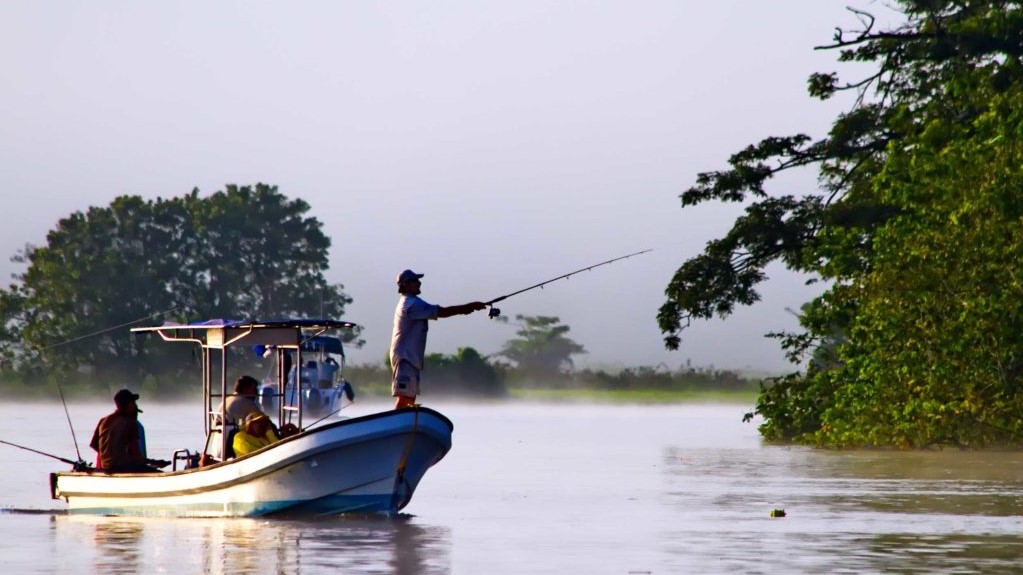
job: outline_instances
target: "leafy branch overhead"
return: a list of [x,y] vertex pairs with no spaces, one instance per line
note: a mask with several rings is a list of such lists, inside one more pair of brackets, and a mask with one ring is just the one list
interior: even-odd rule
[[[668,348],[677,348],[692,320],[728,316],[737,306],[756,303],[767,265],[778,260],[788,268],[828,282],[828,290],[804,307],[801,322],[806,334],[776,334],[793,360],[810,357],[805,374],[791,376],[764,392],[757,410],[768,419],[763,430],[770,436],[808,438],[831,443],[925,444],[932,441],[973,442],[1006,441],[1019,425],[1005,420],[1007,404],[1018,408],[1021,352],[1015,302],[998,294],[1019,291],[1004,264],[1015,251],[1020,202],[1016,198],[1023,162],[1016,156],[1023,87],[1023,9],[1017,1],[962,1],[895,1],[906,21],[893,29],[881,30],[872,14],[853,8],[854,28],[837,28],[831,42],[817,49],[835,51],[839,62],[871,63],[875,71],[844,83],[836,72],[816,73],[808,79],[809,96],[824,100],[844,91],[854,94],[852,109],[836,118],[826,136],[815,140],[804,134],[766,138],[731,156],[728,169],[698,174],[695,185],[681,195],[683,209],[710,201],[744,204],[744,212],[724,236],[708,243],[702,254],[682,263],[671,280],[657,318]],[[819,175],[817,189],[769,190],[770,180],[779,173],[796,168],[815,168]],[[1009,325],[995,330],[966,309],[996,314]],[[974,336],[988,341],[981,348],[961,345]],[[957,324],[956,338],[947,338],[942,328]],[[871,409],[885,415],[876,422],[864,416]],[[987,226],[974,228],[982,214]]]

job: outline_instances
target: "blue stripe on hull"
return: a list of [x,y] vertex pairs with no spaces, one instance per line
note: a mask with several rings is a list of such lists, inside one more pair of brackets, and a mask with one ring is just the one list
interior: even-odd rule
[[233,504],[226,507],[222,505],[196,504],[157,506],[122,507],[74,509],[69,510],[69,514],[165,517],[257,517],[277,513],[310,515],[332,515],[346,513],[379,513],[392,514],[397,511],[392,506],[393,497],[389,495],[334,495],[311,501],[277,501],[252,504]]
[[383,513],[392,514],[397,511],[392,506],[393,497],[389,495],[333,495],[324,498],[292,505],[282,511],[286,513],[325,515],[332,515],[344,513]]

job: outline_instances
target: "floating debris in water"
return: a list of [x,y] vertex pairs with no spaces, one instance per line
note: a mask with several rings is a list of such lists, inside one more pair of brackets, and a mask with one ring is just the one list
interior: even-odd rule
[[773,510],[769,513],[771,517],[786,517],[786,513],[784,509],[771,509]]

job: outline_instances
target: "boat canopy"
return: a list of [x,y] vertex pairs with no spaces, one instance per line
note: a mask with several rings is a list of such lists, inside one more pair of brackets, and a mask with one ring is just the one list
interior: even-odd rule
[[[303,393],[301,382],[290,396],[285,396],[287,375],[285,365],[290,359],[290,353],[294,352],[295,365],[303,365],[302,356],[310,342],[325,340],[320,345],[342,345],[339,339],[321,335],[329,330],[358,329],[357,324],[341,320],[323,319],[289,319],[249,320],[217,319],[187,323],[168,322],[158,326],[132,328],[131,332],[156,333],[165,341],[189,343],[201,347],[205,424],[207,436],[215,429],[223,430],[219,423],[226,420],[226,402],[221,400],[229,396],[228,373],[228,348],[240,346],[261,346],[273,349],[275,356],[277,388],[273,396],[278,398],[277,422],[279,427],[294,420],[300,429],[303,423],[302,397]],[[220,432],[221,453],[227,453],[227,433]],[[334,340],[334,344],[326,344],[326,340]],[[214,408],[218,401],[220,409]],[[312,352],[320,351],[313,347]]]
[[[255,320],[213,319],[189,323],[167,322],[159,326],[132,328],[131,332],[157,332],[165,341],[189,341],[201,344],[203,347],[221,349],[241,344],[256,345],[298,347],[312,351],[322,350],[328,353],[342,353],[340,339],[321,336],[323,332],[336,329],[356,329],[358,325],[347,321],[327,319],[297,319]],[[303,331],[313,331],[313,336],[302,336]]]

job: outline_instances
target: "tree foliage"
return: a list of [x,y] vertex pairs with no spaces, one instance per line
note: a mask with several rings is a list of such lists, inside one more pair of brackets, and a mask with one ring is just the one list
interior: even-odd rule
[[324,278],[330,241],[304,201],[288,199],[274,187],[262,184],[251,187],[230,186],[208,197],[200,197],[198,189],[180,198],[146,200],[137,196],[119,196],[107,207],[93,207],[62,219],[47,236],[46,246],[28,247],[14,259],[28,266],[13,285],[0,293],[0,350],[10,361],[49,371],[96,370],[101,374],[123,373],[136,377],[158,370],[166,346],[153,346],[128,334],[127,326],[141,320],[231,318],[270,318],[288,316],[341,316],[350,299],[339,285],[330,285]]
[[560,372],[573,366],[572,355],[587,353],[583,347],[566,336],[571,327],[561,324],[559,317],[517,315],[516,320],[521,322],[520,329],[515,333],[518,337],[508,341],[498,354],[515,362],[520,370],[537,375],[552,374]]
[[441,394],[455,394],[479,397],[501,397],[507,393],[502,375],[497,368],[489,363],[485,357],[472,347],[459,348],[454,355],[430,354],[426,357],[426,370],[429,380],[428,387],[430,392],[436,391]]
[[[811,356],[804,373],[791,374],[764,388],[756,410],[766,418],[761,431],[768,437],[844,445],[920,446],[941,443],[968,445],[1020,442],[1023,431],[1016,418],[1022,406],[1023,309],[1019,305],[1020,206],[1019,195],[1023,164],[1019,142],[1023,127],[1023,9],[1018,1],[896,1],[907,21],[893,30],[877,30],[870,14],[854,10],[861,26],[854,30],[838,29],[828,49],[837,50],[839,62],[873,62],[876,73],[844,84],[835,73],[814,74],[809,81],[809,94],[823,100],[843,90],[856,93],[854,108],[837,118],[827,136],[816,141],[805,135],[766,138],[731,157],[729,170],[700,174],[695,185],[681,195],[683,208],[708,201],[745,202],[745,212],[723,238],[710,242],[703,254],[684,263],[672,278],[657,319],[670,349],[680,345],[680,334],[693,320],[728,315],[736,306],[755,303],[767,263],[780,260],[789,268],[829,281],[830,288],[803,308],[801,334],[776,334],[793,360]],[[769,195],[766,182],[778,172],[802,166],[818,167],[820,190]]]

